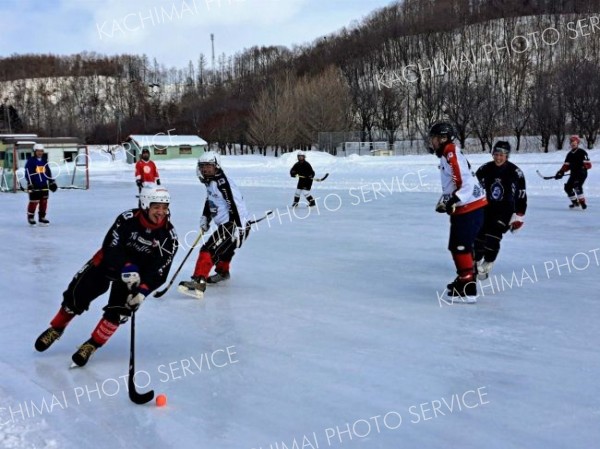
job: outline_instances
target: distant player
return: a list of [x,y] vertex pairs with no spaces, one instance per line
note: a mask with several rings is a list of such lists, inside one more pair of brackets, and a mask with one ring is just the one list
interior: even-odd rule
[[50,327],[39,336],[35,343],[36,350],[41,352],[47,350],[54,342],[60,338],[68,324],[74,317],[87,311],[92,301],[110,289],[108,303],[104,308],[103,316],[87,341],[82,344],[72,357],[73,362],[79,366],[84,366],[95,351],[106,343],[115,332],[141,304],[147,295],[165,282],[178,246],[177,236],[169,218],[170,195],[165,188],[155,187],[144,187],[140,195],[141,209],[133,209],[120,214],[106,235],[101,248],[75,275],[64,293],[61,307],[50,323]]
[[27,220],[30,225],[36,225],[35,214],[39,205],[39,216],[38,214],[39,223],[47,226],[50,222],[46,219],[49,190],[53,192],[57,191],[57,185],[53,178],[47,159],[47,155],[43,144],[37,143],[33,146],[34,154],[27,161],[25,168],[25,175],[27,183],[27,189],[29,196],[29,201],[27,209]]
[[140,192],[144,184],[149,183],[159,185],[161,184],[159,174],[156,166],[154,162],[150,160],[150,153],[148,149],[144,148],[141,153],[141,159],[136,163],[135,168],[135,175],[136,183]]
[[302,193],[303,193],[309,203],[309,207],[315,206],[315,201],[310,192],[312,186],[315,173],[311,165],[306,160],[306,154],[302,151],[298,151],[297,156],[297,161],[291,169],[290,172],[290,176],[299,178],[293,202],[292,207],[297,207]]
[[570,208],[575,208],[580,206],[583,210],[587,209],[587,205],[583,191],[583,185],[587,177],[587,172],[592,166],[586,151],[580,148],[579,149],[580,139],[578,136],[574,135],[570,137],[571,150],[567,155],[562,167],[555,175],[555,179],[562,179],[566,171],[570,171],[570,175],[568,181],[564,184],[564,189],[571,201]]
[[507,231],[515,232],[523,226],[525,213],[527,208],[526,181],[522,171],[514,164],[508,160],[511,150],[510,142],[505,141],[499,141],[493,146],[492,153],[493,161],[484,164],[477,170],[476,175],[481,184],[485,188],[488,204],[484,210],[484,223],[475,241],[475,257],[478,274],[481,279],[487,278],[498,255],[502,238]]
[[[230,279],[230,264],[236,250],[242,246],[250,231],[246,204],[240,191],[234,182],[226,176],[222,169],[220,157],[216,152],[208,151],[198,158],[197,175],[200,181],[206,186],[207,194],[200,223],[200,227],[203,232],[207,232],[212,221],[217,225],[217,229],[205,242],[201,248],[191,280],[180,282],[178,290],[187,295],[199,298],[203,297],[207,283],[216,283]],[[210,271],[215,265],[215,274],[209,277]]]
[[460,302],[476,303],[477,291],[474,270],[473,252],[475,239],[483,223],[483,209],[487,202],[485,192],[472,172],[469,163],[459,148],[453,143],[455,132],[451,124],[443,122],[433,125],[430,131],[431,153],[440,158],[440,171],[443,194],[436,206],[436,212],[450,214],[450,234],[448,248],[452,255],[458,275],[454,281],[447,285],[448,295],[452,297],[458,297]]

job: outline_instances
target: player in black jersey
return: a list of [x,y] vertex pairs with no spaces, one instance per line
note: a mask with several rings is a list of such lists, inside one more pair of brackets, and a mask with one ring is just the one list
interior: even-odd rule
[[475,257],[478,275],[480,279],[488,276],[500,250],[500,243],[504,234],[509,230],[513,233],[522,227],[527,206],[526,184],[523,172],[514,164],[508,160],[511,149],[509,142],[505,141],[498,141],[494,146],[492,152],[493,161],[484,164],[477,170],[476,175],[482,185],[485,189],[488,203],[484,210],[484,223],[475,241]]
[[570,171],[570,176],[563,188],[571,201],[570,208],[580,207],[585,210],[587,206],[583,191],[583,185],[587,177],[587,172],[592,166],[586,151],[579,148],[580,138],[575,135],[570,138],[571,151],[567,155],[562,167],[555,175],[555,179],[560,179],[564,176],[565,172]]

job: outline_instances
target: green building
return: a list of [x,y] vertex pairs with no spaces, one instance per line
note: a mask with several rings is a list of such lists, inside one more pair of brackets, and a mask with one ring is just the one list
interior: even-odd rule
[[196,158],[203,154],[207,149],[208,144],[205,140],[195,135],[164,135],[130,135],[125,141],[123,145],[126,152],[126,159],[128,163],[133,164],[139,159],[142,149],[149,149],[152,160],[160,160],[180,158]]

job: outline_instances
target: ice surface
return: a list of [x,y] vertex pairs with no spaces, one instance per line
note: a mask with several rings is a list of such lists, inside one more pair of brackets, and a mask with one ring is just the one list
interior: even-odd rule
[[[90,191],[57,191],[49,201],[50,227],[27,227],[25,194],[1,194],[2,269],[0,447],[42,449],[98,448],[344,448],[596,448],[600,436],[599,349],[600,166],[593,167],[585,187],[590,207],[585,211],[569,209],[562,181],[544,181],[534,173],[554,174],[566,156],[564,151],[547,154],[518,154],[511,158],[525,171],[530,203],[523,230],[506,236],[492,275],[475,306],[448,305],[437,298],[455,274],[447,246],[448,217],[433,212],[440,190],[435,156],[337,158],[311,152],[307,156],[318,176],[331,173],[326,182],[313,184],[319,209],[300,208],[289,214],[296,181],[287,173],[296,157],[224,156],[224,169],[241,186],[250,210],[258,215],[275,208],[273,217],[258,224],[232,263],[232,277],[226,284],[210,286],[202,302],[182,296],[173,288],[161,299],[148,299],[138,313],[136,346],[139,390],[167,394],[168,406],[133,405],[126,394],[129,342],[129,326],[125,324],[83,369],[68,369],[72,352],[88,337],[100,317],[107,296],[97,299],[87,313],[75,319],[60,340],[44,354],[36,353],[32,344],[57,310],[69,280],[98,247],[117,214],[137,203],[132,166],[93,152]],[[158,161],[161,178],[172,194],[172,218],[183,244],[173,267],[179,265],[195,236],[204,196],[192,160]],[[468,156],[475,168],[492,158],[484,154]],[[190,277],[196,254],[189,259],[178,280]],[[596,162],[600,152],[594,149],[589,156]]]

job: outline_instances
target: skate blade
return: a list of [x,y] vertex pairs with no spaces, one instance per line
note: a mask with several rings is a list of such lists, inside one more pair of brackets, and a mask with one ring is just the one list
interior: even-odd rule
[[196,299],[203,299],[204,294],[205,293],[195,289],[190,289],[184,286],[178,286],[177,288],[179,292],[187,296],[189,296]]
[[448,295],[448,300],[453,304],[476,304],[477,302],[477,296],[454,296]]

